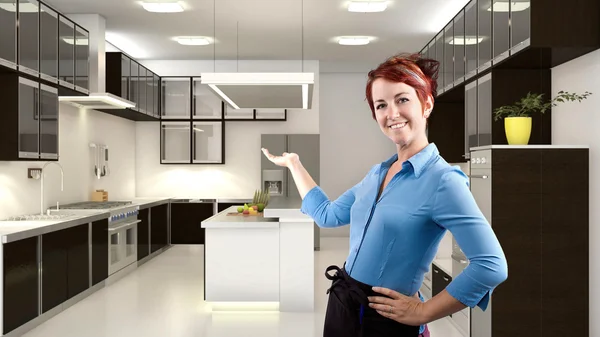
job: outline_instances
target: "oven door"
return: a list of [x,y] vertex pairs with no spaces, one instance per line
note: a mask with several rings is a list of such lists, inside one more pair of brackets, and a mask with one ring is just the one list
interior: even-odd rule
[[142,220],[136,220],[123,223],[119,223],[109,226],[108,234],[109,236],[109,276],[129,265],[137,261],[137,224]]

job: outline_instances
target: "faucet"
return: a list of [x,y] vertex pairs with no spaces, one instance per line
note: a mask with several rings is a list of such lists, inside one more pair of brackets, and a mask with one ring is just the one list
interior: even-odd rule
[[[41,174],[41,191],[40,214],[44,216],[44,170],[48,165],[53,164],[58,165],[60,169],[61,173],[61,192],[64,191],[64,172],[62,166],[57,162],[48,162],[42,167]],[[58,203],[57,206],[58,208]]]

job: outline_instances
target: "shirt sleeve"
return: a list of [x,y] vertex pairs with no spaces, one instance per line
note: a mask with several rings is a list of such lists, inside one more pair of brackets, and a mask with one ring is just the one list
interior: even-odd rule
[[487,308],[490,296],[495,288],[507,279],[508,271],[506,258],[499,242],[489,223],[480,210],[469,188],[469,181],[467,176],[456,167],[443,174],[434,200],[433,211],[433,220],[442,227],[450,231],[465,254],[469,261],[469,265],[446,287],[448,293],[462,303],[472,308],[478,305],[483,311]]
[[313,187],[305,196],[302,201],[301,212],[310,216],[319,227],[328,228],[339,227],[345,225],[350,224],[350,212],[355,200],[356,191],[361,187],[365,180],[372,171],[373,167],[363,180],[348,190],[339,197],[335,201],[331,201],[322,189],[318,186]]

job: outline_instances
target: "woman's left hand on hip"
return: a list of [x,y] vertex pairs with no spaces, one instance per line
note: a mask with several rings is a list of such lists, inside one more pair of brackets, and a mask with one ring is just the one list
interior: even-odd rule
[[368,297],[369,301],[369,306],[377,311],[381,315],[388,318],[407,325],[416,326],[427,323],[424,318],[424,303],[415,297],[410,297],[399,293],[391,289],[378,287],[373,287],[374,291],[386,296],[372,296]]

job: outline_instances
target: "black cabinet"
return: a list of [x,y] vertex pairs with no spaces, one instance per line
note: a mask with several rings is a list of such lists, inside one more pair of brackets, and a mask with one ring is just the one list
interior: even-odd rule
[[89,226],[87,223],[66,229],[42,235],[42,311],[45,312],[88,289],[90,281],[89,276]]
[[4,109],[3,120],[0,124],[0,160],[8,161],[27,160],[57,160],[59,148],[58,135],[58,89],[21,76],[15,73],[1,73],[0,78],[0,84],[3,89],[0,93]]
[[108,262],[109,255],[108,254],[109,245],[108,236],[109,235],[108,228],[108,219],[102,219],[92,223],[92,276],[92,286],[100,282],[105,280],[108,276],[109,265]]
[[75,89],[80,92],[87,94],[89,94],[89,58],[90,54],[89,47],[89,32],[79,25],[75,25],[75,74]]
[[26,239],[4,244],[3,251],[3,333],[6,334],[38,316],[39,274],[37,257],[38,237],[32,237]]
[[[461,54],[456,51],[457,46],[464,46],[465,53],[466,79],[486,72],[490,67],[505,69],[550,69],[583,55],[600,48],[600,32],[597,28],[597,24],[600,20],[600,2],[593,0],[582,0],[569,7],[567,11],[556,10],[565,6],[563,0],[532,0],[524,2],[510,1],[471,0],[422,50],[430,57],[440,62],[438,86],[440,94],[446,94],[449,85],[447,77],[450,71],[447,61],[450,59],[448,50],[443,50],[440,45],[454,43],[454,72],[461,67]],[[456,25],[460,20],[464,11],[464,40],[456,36],[457,30]],[[454,39],[448,38],[449,26],[454,23]],[[462,34],[459,28],[458,33]]]
[[48,6],[41,3],[40,22],[40,77],[45,80],[49,81],[53,83],[58,83],[58,63],[59,25],[58,13]]
[[17,0],[3,2],[3,5],[13,10],[0,10],[0,65],[15,69],[17,68],[17,10],[16,12],[17,4]]
[[138,220],[141,220],[137,225],[137,261],[141,260],[150,254],[150,228],[149,213],[149,209],[140,209],[138,215]]
[[107,52],[105,74],[107,92],[114,95],[130,101],[136,104],[135,108],[119,109],[102,109],[101,111],[117,116],[136,121],[157,121],[159,117],[160,77],[127,55],[121,52]]
[[452,281],[452,277],[446,273],[440,268],[434,264],[432,264],[432,297],[443,291],[450,283]]
[[59,78],[61,86],[72,89],[75,89],[75,23],[63,16],[59,16],[59,36],[60,36],[58,48],[59,52]]
[[26,2],[19,2],[18,10],[19,18],[18,40],[19,70],[34,76],[38,76],[40,68],[39,67],[40,56],[39,52],[40,38],[39,20],[40,14],[39,7],[39,3],[35,1],[30,1]]
[[168,240],[169,230],[169,204],[163,204],[150,208],[150,238],[151,254],[165,247],[169,244]]
[[214,215],[214,202],[196,202],[185,200],[176,200],[171,202],[171,244],[204,244],[205,240],[205,232],[201,225],[202,221]]
[[441,156],[447,161],[451,163],[464,162],[465,158],[463,156],[465,152],[464,139],[460,135],[464,134],[464,129],[465,125],[464,121],[465,105],[463,101],[447,102],[440,102],[435,103],[433,111],[428,120],[428,126],[427,133],[429,141],[436,144]]

